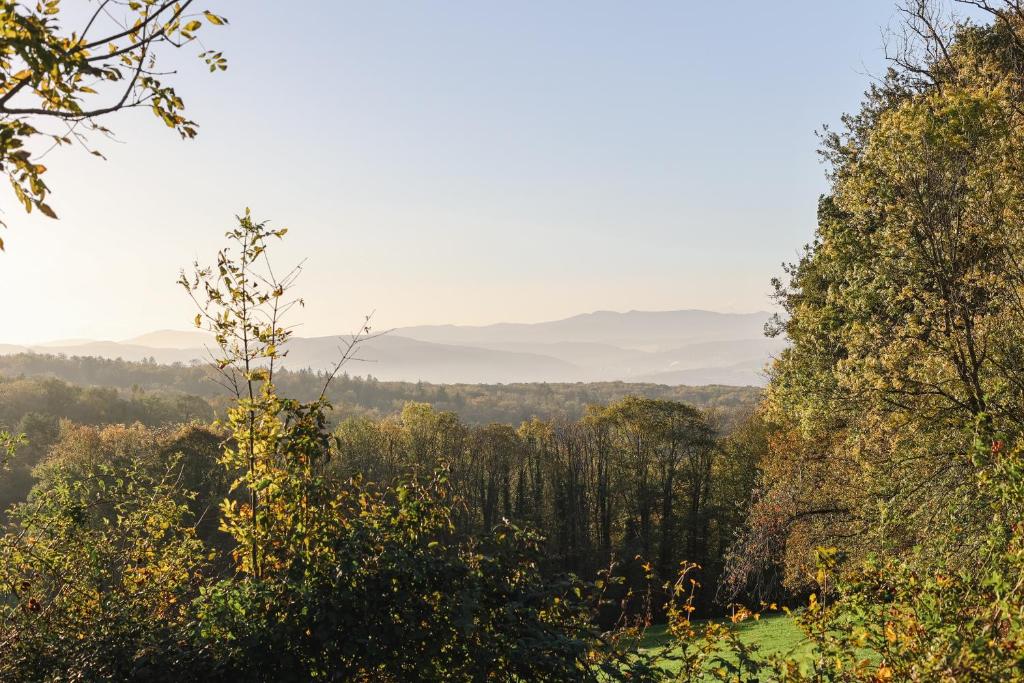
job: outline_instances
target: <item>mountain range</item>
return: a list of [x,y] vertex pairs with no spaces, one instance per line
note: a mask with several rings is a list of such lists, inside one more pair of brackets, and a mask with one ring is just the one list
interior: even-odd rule
[[[631,381],[678,385],[763,385],[763,369],[772,356],[784,348],[784,340],[763,337],[763,328],[769,313],[734,314],[695,310],[655,312],[631,311],[624,313],[601,311],[543,323],[504,323],[482,326],[436,325],[398,328],[364,343],[346,369],[351,375],[370,375],[383,380],[479,383]],[[210,357],[205,349],[213,339],[201,331],[160,330],[122,341],[64,340],[26,346],[0,344],[0,355],[25,352],[142,360],[151,359],[159,363],[194,363]],[[336,362],[345,337],[293,337],[284,367],[326,369]]]

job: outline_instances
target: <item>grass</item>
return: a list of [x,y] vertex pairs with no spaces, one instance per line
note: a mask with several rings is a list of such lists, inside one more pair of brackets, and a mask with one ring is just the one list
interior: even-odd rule
[[[756,645],[760,655],[768,656],[775,655],[790,659],[802,660],[811,656],[813,646],[806,638],[792,617],[785,615],[764,616],[759,621],[749,620],[736,625],[740,640],[749,645]],[[663,624],[649,628],[640,644],[641,649],[650,654],[657,654],[670,642],[671,638]],[[667,661],[664,666],[671,670],[678,669],[679,662]]]

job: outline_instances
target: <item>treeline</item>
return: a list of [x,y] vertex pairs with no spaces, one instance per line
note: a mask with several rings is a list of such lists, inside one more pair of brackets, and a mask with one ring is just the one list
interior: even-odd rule
[[[408,401],[429,403],[439,410],[456,412],[462,420],[472,424],[499,422],[514,424],[536,417],[574,420],[583,417],[588,405],[612,403],[630,395],[688,403],[703,409],[715,409],[725,424],[731,424],[734,417],[748,413],[757,403],[762,390],[754,387],[708,386],[692,387],[620,382],[484,385],[465,384],[441,385],[418,382],[388,382],[342,374],[331,383],[328,393],[335,419],[357,416],[379,419],[398,413]],[[126,391],[173,392],[204,397],[222,414],[228,405],[223,389],[213,381],[217,372],[206,365],[165,365],[88,357],[71,357],[34,354],[0,355],[0,377],[51,377],[82,386],[110,387]],[[278,370],[275,381],[282,391],[301,400],[313,400],[318,396],[325,379],[323,372]]]
[[152,426],[196,420],[208,422],[213,419],[213,410],[208,402],[197,396],[165,391],[125,392],[112,388],[99,386],[78,386],[59,379],[43,377],[5,377],[0,374],[0,424],[16,428],[25,417],[32,414],[47,416],[54,419],[65,418],[82,424],[139,423]]
[[123,392],[108,387],[81,387],[53,378],[0,378],[0,430],[22,435],[24,442],[0,479],[0,511],[6,510],[12,503],[23,501],[34,482],[32,471],[59,439],[63,421],[81,425],[134,424],[155,427],[185,424],[192,422],[211,423],[215,414],[209,402],[201,398],[172,392]]
[[[726,439],[717,415],[680,402],[630,397],[608,405],[591,405],[579,420],[528,420],[518,424],[471,425],[452,412],[438,410],[426,403],[407,403],[399,414],[378,420],[362,417],[346,418],[334,429],[328,471],[338,482],[357,477],[386,486],[446,470],[461,501],[455,517],[460,533],[468,537],[483,535],[503,521],[534,529],[544,538],[545,573],[593,577],[614,562],[640,557],[662,578],[672,577],[682,559],[700,563],[703,586],[699,607],[714,610],[713,594],[726,550],[743,518],[744,503],[753,487],[756,453],[739,434]],[[190,466],[185,486],[210,492],[203,482],[218,480],[217,447],[227,436],[209,426],[214,412],[204,399],[178,394],[136,392],[123,395],[113,388],[80,388],[55,378],[0,380],[0,425],[26,439],[0,484],[0,505],[5,508],[28,499],[30,489],[58,463],[90,457],[118,470],[127,466],[124,457],[145,458],[147,453],[180,454]],[[123,426],[90,431],[87,427]]]
[[616,561],[628,572],[633,558],[661,581],[674,578],[683,559],[702,565],[699,574],[703,587],[697,607],[714,610],[714,592],[725,552],[741,522],[756,473],[756,452],[745,430],[723,439],[713,415],[682,403],[629,396],[608,406],[590,406],[582,419],[571,421],[528,420],[517,426],[498,423],[481,426],[466,425],[455,413],[435,410],[426,404],[408,403],[400,415],[380,421],[357,418],[344,421],[334,432],[336,453],[330,468],[344,478],[357,476],[385,484],[445,470],[461,500],[455,518],[460,532],[475,537],[506,521],[538,531],[543,538],[546,573],[570,573],[591,578]]
[[[591,406],[580,421],[527,421],[517,426],[498,423],[482,426],[467,425],[451,412],[438,411],[426,404],[408,403],[399,415],[377,421],[361,418],[346,419],[332,432],[325,456],[324,476],[339,484],[354,478],[388,489],[409,481],[427,481],[443,471],[459,499],[452,519],[461,538],[479,538],[506,522],[538,532],[543,548],[542,570],[545,576],[572,574],[592,579],[615,563],[621,573],[664,580],[674,577],[682,560],[699,563],[702,589],[694,604],[704,612],[720,609],[713,601],[726,550],[743,521],[745,506],[754,484],[756,444],[741,432],[727,438],[719,434],[712,416],[686,404],[632,397],[607,406]],[[205,541],[217,540],[208,530],[218,503],[229,492],[218,452],[229,435],[221,429],[184,420],[124,422],[91,418],[45,422],[32,412],[20,424],[27,441],[12,461],[3,486],[4,506],[28,500],[31,487],[49,488],[55,471],[82,477],[85,470],[105,467],[116,473],[145,462],[164,463],[180,458],[180,485],[198,495],[190,506],[196,517],[207,520]],[[45,380],[73,394],[76,389],[53,380]]]
[[[357,476],[386,486],[446,470],[460,496],[459,531],[467,536],[483,534],[504,520],[539,531],[545,540],[545,571],[550,574],[569,572],[592,578],[615,561],[639,557],[652,564],[658,577],[672,577],[682,558],[701,563],[704,589],[699,599],[701,609],[714,610],[713,592],[722,569],[724,552],[739,524],[753,481],[753,454],[724,435],[738,419],[678,402],[630,396],[611,404],[588,406],[579,420],[533,418],[517,423],[472,424],[453,411],[440,410],[427,403],[406,403],[399,413],[380,419],[351,417],[341,420],[334,432],[329,471],[340,481]],[[205,433],[199,454],[182,445],[180,453],[208,479],[216,479],[216,451],[209,451],[210,440],[219,444],[226,436],[209,427],[215,411],[206,399],[174,392],[76,386],[52,377],[0,379],[0,427],[25,439],[0,482],[0,509],[26,500],[49,459],[86,449],[83,439],[100,453],[103,439],[86,439],[86,426],[125,425],[136,444],[159,441],[186,424],[193,433]],[[123,366],[98,359],[67,359],[87,367]]]
[[[619,680],[614,650],[597,650],[597,630],[585,619],[592,589],[576,580],[547,580],[536,570],[542,557],[534,535],[506,524],[471,539],[455,533],[450,514],[453,489],[437,479],[376,488],[323,476],[329,435],[315,430],[322,417],[315,406],[282,406],[270,397],[253,442],[247,428],[227,434],[199,428],[81,427],[65,422],[50,457],[36,469],[38,479],[29,500],[15,505],[0,544],[0,640],[4,647],[0,676],[5,681],[75,680],[162,681],[482,680],[499,671],[509,680],[594,680],[601,669]],[[247,469],[250,442],[262,455]],[[244,421],[249,412],[243,408],[232,415]]]

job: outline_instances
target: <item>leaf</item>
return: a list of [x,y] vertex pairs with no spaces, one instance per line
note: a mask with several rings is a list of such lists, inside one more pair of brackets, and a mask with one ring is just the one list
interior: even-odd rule
[[201,28],[202,24],[199,20],[194,20],[187,23],[183,28],[184,31],[189,32],[193,32]]
[[201,314],[196,314],[196,315],[194,319],[194,323],[195,327],[200,328],[202,323],[202,318]]
[[223,25],[227,23],[226,19],[218,16],[207,10],[204,10],[204,15],[209,22],[214,25]]
[[39,202],[37,205],[40,211],[45,215],[53,219],[58,219],[58,217],[51,207],[43,202]]

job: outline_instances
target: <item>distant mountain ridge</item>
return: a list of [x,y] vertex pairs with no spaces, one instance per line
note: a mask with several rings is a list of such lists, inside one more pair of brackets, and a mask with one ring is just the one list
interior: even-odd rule
[[155,348],[173,349],[194,348],[201,348],[214,342],[214,338],[212,334],[198,330],[184,331],[163,329],[145,334],[120,342],[122,344]]
[[765,312],[735,314],[698,310],[658,311],[634,311],[624,312],[598,311],[555,321],[536,323],[501,323],[482,326],[428,325],[399,328],[394,331],[403,336],[440,343],[557,343],[574,342],[606,344],[628,349],[655,351],[681,346],[690,342],[762,338],[764,326],[771,314]]
[[[372,375],[378,379],[443,383],[589,382],[600,381],[641,381],[675,385],[723,384],[736,386],[764,384],[763,369],[772,356],[784,347],[783,340],[764,338],[762,331],[769,313],[733,314],[694,310],[654,312],[634,311],[623,313],[600,311],[555,321],[536,323],[504,323],[482,326],[437,325],[402,327],[366,342],[346,371],[353,375]],[[151,359],[159,363],[194,363],[209,359],[210,334],[199,331],[159,330],[119,342],[79,340],[25,346],[0,344],[0,355],[25,352],[101,357],[137,361]],[[283,366],[295,369],[327,369],[337,360],[342,342],[340,337],[293,338]]]

